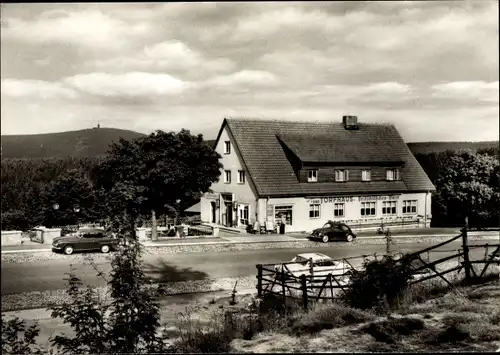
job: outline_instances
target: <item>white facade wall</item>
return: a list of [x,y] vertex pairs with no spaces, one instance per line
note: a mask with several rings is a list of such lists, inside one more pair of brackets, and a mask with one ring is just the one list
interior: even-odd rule
[[[371,223],[392,222],[410,223],[419,219],[421,227],[430,226],[431,210],[430,206],[431,200],[431,193],[409,193],[407,194],[393,194],[389,195],[381,194],[366,196],[354,195],[344,196],[344,202],[339,201],[339,196],[329,196],[310,198],[303,197],[285,198],[271,198],[266,202],[271,205],[275,212],[277,206],[292,206],[292,224],[285,227],[285,232],[298,231],[310,231],[321,226],[329,220],[345,222],[354,226]],[[361,216],[361,206],[362,202],[375,202],[376,215],[372,216]],[[396,214],[392,215],[382,215],[383,201],[396,201]],[[403,214],[403,201],[416,201],[416,212],[408,213]],[[338,218],[334,214],[334,209],[335,203],[344,203],[344,216]],[[311,218],[309,213],[310,209],[310,204],[320,204],[320,216]]]
[[[233,219],[237,218],[238,222],[238,227],[246,227],[240,222],[241,212],[240,208],[247,206],[249,210],[248,217],[248,222],[253,223],[257,217],[257,203],[256,194],[252,185],[251,178],[245,168],[243,162],[226,125],[221,133],[215,149],[222,157],[220,161],[223,166],[221,170],[221,175],[218,182],[213,183],[211,187],[212,193],[205,194],[201,201],[201,219],[205,222],[212,222],[212,207],[211,203],[219,200],[216,212],[216,224],[223,224],[223,216],[226,212],[226,207],[220,193],[231,194],[232,201],[238,203],[238,208],[232,211]],[[245,171],[245,179],[244,183],[238,183],[238,173],[239,169]],[[224,178],[225,170],[231,170],[231,179],[230,183],[225,183]],[[225,141],[230,141],[230,154],[225,154]]]

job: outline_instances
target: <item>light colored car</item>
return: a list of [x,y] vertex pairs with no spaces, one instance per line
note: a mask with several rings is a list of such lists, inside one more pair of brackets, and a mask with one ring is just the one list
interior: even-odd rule
[[275,265],[275,270],[277,275],[283,275],[298,278],[302,275],[309,277],[311,276],[320,278],[331,274],[335,276],[341,276],[351,269],[350,265],[342,261],[334,260],[330,257],[321,253],[304,253],[300,254],[297,254],[290,262],[281,264]]

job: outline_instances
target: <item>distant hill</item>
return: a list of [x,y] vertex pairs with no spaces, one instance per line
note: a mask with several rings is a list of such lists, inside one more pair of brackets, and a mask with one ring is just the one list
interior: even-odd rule
[[118,141],[120,137],[129,140],[143,136],[144,134],[132,131],[112,128],[94,128],[90,129],[55,133],[28,135],[1,135],[2,158],[35,158],[54,157],[71,156],[80,157],[105,155],[111,143]]
[[473,151],[476,151],[480,149],[499,148],[499,141],[482,141],[480,142],[419,142],[407,143],[407,145],[410,149],[414,155],[417,154],[423,154],[444,152],[447,150],[452,150],[454,151],[462,149],[469,149]]

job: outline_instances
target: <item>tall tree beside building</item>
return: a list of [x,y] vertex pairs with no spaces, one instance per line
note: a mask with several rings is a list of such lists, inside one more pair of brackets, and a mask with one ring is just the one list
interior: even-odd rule
[[436,178],[436,202],[441,213],[446,215],[451,219],[463,221],[467,216],[471,226],[480,226],[486,224],[498,224],[500,200],[499,171],[499,159],[492,155],[474,153],[470,151],[460,151],[450,156],[441,167]]
[[210,189],[211,184],[219,178],[221,165],[219,161],[220,155],[213,150],[203,139],[202,135],[194,136],[189,131],[184,129],[179,132],[166,132],[159,130],[147,136],[131,141],[121,140],[112,146],[108,158],[101,167],[101,175],[102,187],[114,197],[108,201],[109,206],[115,213],[119,210],[128,213],[132,228],[134,218],[140,215],[148,215],[152,217],[152,236],[156,239],[156,231],[155,216],[177,210],[184,207]]
[[55,180],[47,189],[44,198],[44,220],[46,224],[51,226],[58,225],[78,224],[82,222],[92,222],[99,218],[98,205],[94,185],[88,175],[80,170],[72,169],[64,173]]

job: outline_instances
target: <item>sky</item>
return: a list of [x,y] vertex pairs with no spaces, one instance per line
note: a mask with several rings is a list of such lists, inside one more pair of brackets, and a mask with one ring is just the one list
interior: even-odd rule
[[171,3],[131,3],[1,4],[1,135],[48,133],[90,128],[98,125],[150,133],[156,130],[175,131],[185,128],[208,139],[215,139],[224,117],[340,122],[343,115],[357,115],[360,123],[394,123],[406,141],[468,141],[499,140],[499,79],[498,2],[487,0],[437,1],[269,2]]

